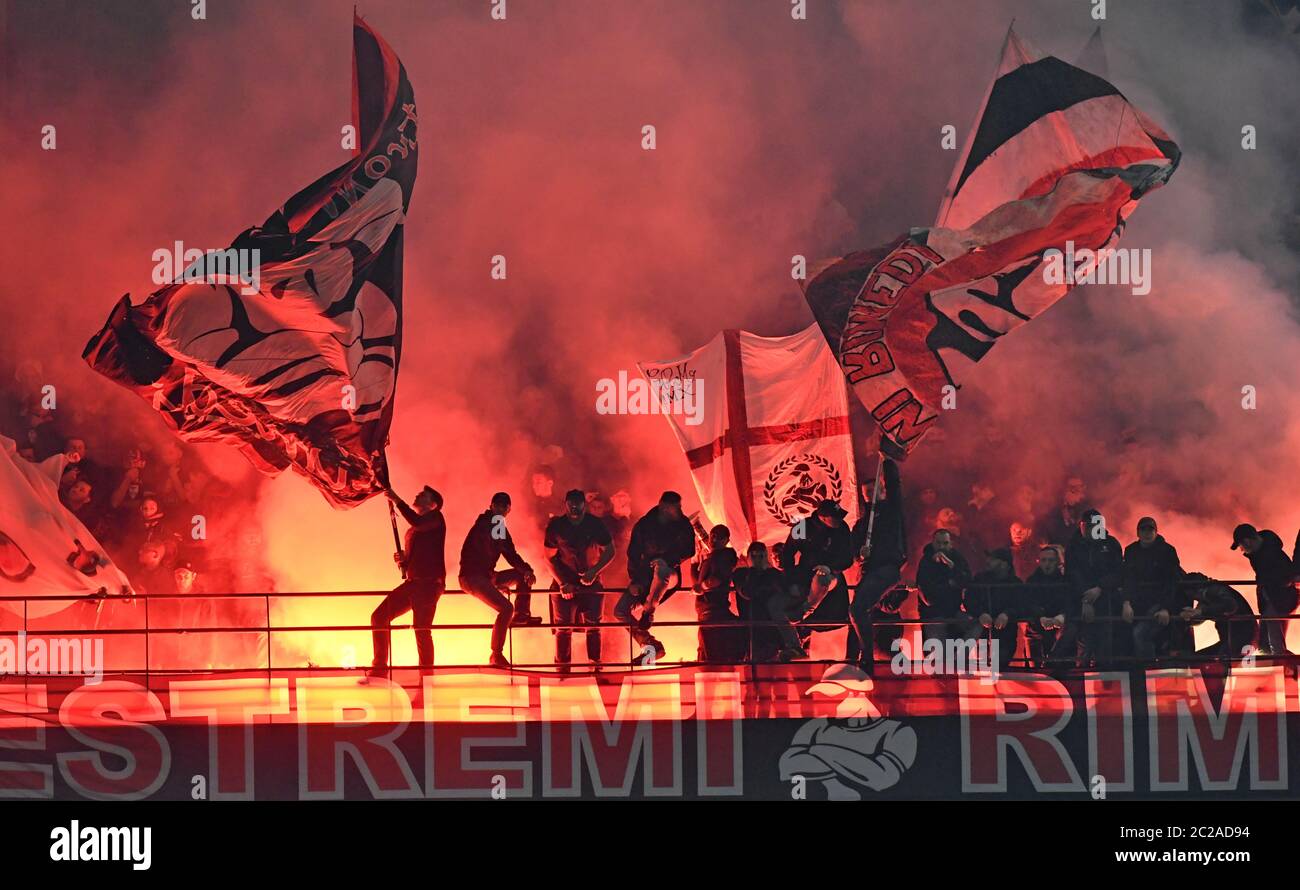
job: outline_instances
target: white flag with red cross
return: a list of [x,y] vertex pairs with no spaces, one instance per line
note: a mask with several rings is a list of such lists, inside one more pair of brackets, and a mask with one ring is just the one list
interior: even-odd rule
[[699,409],[694,412],[663,411],[684,452],[709,525],[727,524],[733,545],[741,552],[754,539],[770,544],[785,540],[792,523],[811,514],[821,500],[836,500],[846,512],[850,525],[858,518],[859,504],[848,413],[848,397],[845,376],[817,326],[813,327],[786,337],[764,337],[740,330],[725,330],[700,349],[675,360],[638,363],[643,376],[669,398],[690,398]]

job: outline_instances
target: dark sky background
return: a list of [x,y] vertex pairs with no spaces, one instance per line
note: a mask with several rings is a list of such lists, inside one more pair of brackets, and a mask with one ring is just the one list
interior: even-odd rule
[[[1087,0],[1024,2],[808,2],[808,20],[792,21],[787,0],[509,1],[507,21],[492,21],[488,2],[368,1],[357,8],[404,59],[420,105],[420,171],[407,228],[406,343],[391,456],[399,489],[430,481],[446,493],[453,543],[496,488],[520,491],[526,470],[553,445],[562,449],[560,487],[629,488],[640,512],[665,487],[692,493],[684,461],[661,417],[601,417],[592,410],[595,380],[694,349],[726,326],[784,335],[812,322],[789,270],[793,253],[815,262],[932,222],[956,153],[940,149],[940,128],[951,123],[964,141],[1009,24],[1040,50],[1074,60],[1095,26]],[[1110,2],[1103,27],[1111,80],[1181,144],[1185,160],[1170,185],[1142,201],[1121,246],[1152,249],[1155,267],[1150,295],[1105,286],[1080,289],[997,348],[965,383],[959,408],[905,466],[905,482],[964,512],[971,483],[987,482],[1006,516],[1017,489],[1032,485],[1041,508],[1053,504],[1067,475],[1080,473],[1126,542],[1137,516],[1153,512],[1193,566],[1228,576],[1242,569],[1227,547],[1232,523],[1248,518],[1293,537],[1300,522],[1300,329],[1297,325],[1297,39],[1298,11],[1280,23],[1257,2]],[[217,248],[344,157],[339,129],[350,120],[350,0],[208,1],[206,21],[193,21],[185,0],[4,2],[0,192],[6,202],[0,344],[10,362],[31,357],[68,398],[114,420],[90,436],[156,439],[166,434],[147,410],[81,365],[79,354],[121,293],[148,294],[153,250],[173,243]],[[249,487],[282,586],[318,589],[393,584],[383,505],[336,513],[299,478]],[[206,451],[214,470],[237,479],[238,457]],[[508,281],[488,277],[493,254],[508,257]],[[57,151],[40,151],[40,127],[57,126]],[[1259,410],[1241,410],[1241,386],[1258,387]],[[640,149],[642,125],[657,126],[658,150]],[[1241,150],[1242,125],[1258,127],[1258,150]]]

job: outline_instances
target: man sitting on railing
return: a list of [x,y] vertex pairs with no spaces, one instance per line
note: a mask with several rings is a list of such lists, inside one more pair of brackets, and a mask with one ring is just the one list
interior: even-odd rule
[[[655,609],[682,587],[681,565],[693,555],[695,550],[695,533],[690,521],[683,515],[680,493],[665,490],[656,506],[646,513],[633,527],[627,554],[629,586],[614,608],[616,617],[627,624],[634,640],[641,648],[651,650],[655,659],[663,658],[665,651],[663,644],[650,634]],[[632,610],[639,607],[642,613],[638,619],[633,617]]]
[[[497,662],[495,656],[501,653],[504,645],[506,623],[514,619],[514,612],[505,594],[513,584],[517,600],[526,596],[536,581],[535,573],[518,553],[505,521],[511,510],[511,498],[506,492],[497,492],[492,497],[489,508],[479,515],[467,534],[462,546],[458,581],[463,591],[473,596],[497,611],[497,618],[492,633],[493,665],[500,667],[509,666]],[[509,570],[499,571],[495,568],[503,556],[510,566]]]

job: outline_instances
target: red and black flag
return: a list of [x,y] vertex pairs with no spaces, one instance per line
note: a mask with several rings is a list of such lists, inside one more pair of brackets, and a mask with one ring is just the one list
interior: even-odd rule
[[1096,273],[1122,266],[1115,245],[1140,197],[1168,181],[1181,157],[1177,145],[1105,80],[1052,57],[1040,58],[1011,33],[975,129],[959,161],[939,215],[942,227],[915,230],[877,249],[850,254],[822,268],[806,285],[805,295],[850,384],[894,446],[910,451],[937,418],[943,399],[958,383],[966,364],[980,360],[998,339],[1046,310],[1076,283],[1097,279]]
[[184,272],[136,306],[125,295],[82,354],[92,368],[147,399],[176,433],[188,441],[234,443],[263,471],[274,474],[290,467],[313,482],[335,507],[353,506],[380,491],[371,461],[386,443],[401,352],[403,231],[417,169],[417,118],[413,91],[402,64],[389,45],[360,18],[354,19],[353,118],[357,148],[352,158],[293,196],[262,224],[239,235],[227,250],[187,253]]

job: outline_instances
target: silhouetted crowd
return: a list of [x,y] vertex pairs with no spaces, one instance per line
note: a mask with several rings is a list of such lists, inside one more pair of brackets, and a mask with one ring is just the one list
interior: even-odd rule
[[[556,663],[568,670],[574,633],[583,633],[588,663],[602,662],[601,627],[626,627],[645,663],[667,655],[653,631],[657,609],[682,589],[692,594],[699,627],[696,661],[717,663],[788,661],[807,658],[812,633],[848,629],[844,659],[870,669],[896,652],[904,620],[920,622],[925,640],[996,641],[1000,667],[1073,668],[1192,657],[1241,658],[1247,651],[1286,656],[1286,619],[1297,607],[1297,567],[1277,532],[1242,523],[1231,536],[1257,578],[1256,609],[1235,590],[1200,573],[1188,573],[1151,516],[1138,521],[1135,541],[1123,547],[1099,511],[1088,507],[1085,481],[1070,477],[1058,505],[1041,513],[1028,486],[1000,500],[986,484],[974,483],[963,509],[942,505],[935,488],[924,488],[905,512],[898,465],[884,459],[879,480],[861,485],[861,518],[850,528],[837,502],[824,499],[780,541],[754,542],[738,554],[724,525],[708,529],[683,512],[681,496],[671,490],[635,522],[629,493],[574,489],[559,495],[554,467],[537,464],[524,481],[524,512],[547,560],[549,622],[555,630]],[[188,447],[172,439],[122,441],[103,406],[49,405],[39,365],[29,362],[0,370],[14,385],[4,388],[0,429],[29,461],[65,455],[59,498],[92,532],[140,594],[273,592],[274,580],[264,567],[264,541],[252,509],[231,483],[214,478]],[[521,557],[505,521],[514,504],[506,492],[498,492],[470,528],[461,548],[458,586],[494,610],[490,663],[507,668],[504,645],[509,627],[542,624],[532,605],[540,574]],[[426,487],[410,505],[388,492],[410,526],[400,559],[405,580],[372,614],[376,671],[387,670],[389,624],[412,611],[421,666],[433,666],[432,624],[438,600],[447,587],[442,495]],[[1198,652],[1192,628],[1212,622],[1219,641]],[[963,552],[963,541],[984,540],[978,567]]]
[[252,507],[231,482],[215,479],[189,447],[172,438],[123,438],[121,421],[110,416],[111,406],[87,403],[48,386],[39,364],[28,360],[11,369],[0,367],[7,384],[0,395],[0,433],[15,441],[20,456],[37,463],[61,453],[66,459],[59,487],[60,500],[89,530],[130,579],[137,594],[274,591],[274,580],[263,563],[264,540]]
[[[897,650],[905,604],[913,603],[926,641],[995,641],[999,668],[1071,669],[1181,658],[1236,659],[1256,654],[1286,656],[1285,619],[1296,609],[1298,572],[1277,533],[1243,523],[1233,530],[1231,547],[1242,552],[1257,580],[1258,620],[1247,600],[1229,586],[1198,573],[1188,573],[1151,516],[1138,521],[1135,540],[1123,548],[1098,510],[1085,507],[1082,480],[1068,480],[1061,510],[1047,517],[1042,538],[1023,522],[1011,522],[1006,542],[985,549],[981,569],[974,571],[938,510],[919,554],[911,555],[898,465],[884,459],[879,493],[864,484],[862,517],[850,528],[841,505],[828,499],[791,526],[784,542],[752,542],[742,556],[731,545],[727,526],[708,529],[683,513],[681,496],[670,490],[622,536],[627,526],[626,499],[616,514],[593,515],[599,499],[580,489],[570,490],[560,503],[537,506],[551,582],[551,622],[556,630],[556,662],[568,671],[573,632],[585,633],[588,663],[601,664],[602,589],[614,588],[613,622],[627,627],[645,663],[665,657],[664,645],[652,634],[657,608],[684,588],[694,593],[701,662],[790,661],[807,657],[811,634],[848,628],[844,659],[870,670]],[[508,493],[498,492],[467,534],[461,553],[460,586],[496,611],[489,663],[508,668],[503,648],[508,626],[540,624],[530,605],[538,574],[519,554],[505,524],[513,504]],[[408,609],[414,611],[422,667],[432,667],[431,617],[445,586],[443,496],[426,486],[410,507],[390,490],[389,495],[410,524],[403,560],[408,577],[371,616],[376,645],[372,676],[387,671],[388,623]],[[1192,628],[1207,621],[1217,629],[1218,642],[1197,652]],[[534,498],[549,496],[554,476],[545,468],[532,476]],[[623,572],[610,571],[620,550],[625,556]],[[903,570],[912,565],[916,582],[903,582]]]

